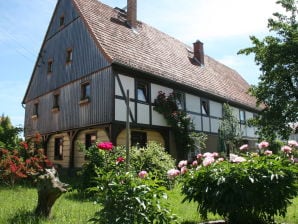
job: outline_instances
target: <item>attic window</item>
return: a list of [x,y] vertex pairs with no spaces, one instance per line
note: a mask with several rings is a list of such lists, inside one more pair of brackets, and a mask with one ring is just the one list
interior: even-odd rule
[[54,94],[53,97],[53,105],[52,112],[58,112],[59,110],[59,94]]
[[84,104],[90,102],[91,92],[91,87],[89,82],[84,82],[86,83],[82,83],[81,86],[81,97],[80,104]]
[[47,68],[47,72],[48,74],[53,72],[53,60],[51,59],[49,60],[48,61]]
[[34,103],[33,108],[32,120],[33,119],[37,119],[38,115],[38,110],[39,104],[38,103]]
[[65,20],[65,18],[63,14],[60,18],[59,23],[60,27],[64,26]]
[[71,63],[73,58],[73,50],[70,48],[69,47],[66,51],[66,63]]

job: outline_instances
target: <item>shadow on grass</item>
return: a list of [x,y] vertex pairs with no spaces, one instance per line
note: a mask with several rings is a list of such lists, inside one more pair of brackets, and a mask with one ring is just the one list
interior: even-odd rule
[[23,223],[30,224],[40,224],[44,219],[45,218],[41,218],[35,215],[33,211],[31,211],[19,209],[19,210],[16,211],[15,215],[11,217],[11,218],[7,220],[8,222],[8,224],[25,224]]

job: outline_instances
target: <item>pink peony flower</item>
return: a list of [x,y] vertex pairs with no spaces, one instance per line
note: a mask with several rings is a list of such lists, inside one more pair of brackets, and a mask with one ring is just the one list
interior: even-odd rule
[[268,150],[267,149],[264,153],[264,155],[272,155],[272,151]]
[[213,157],[213,153],[207,152],[203,154],[204,159],[205,158],[209,157]]
[[138,176],[142,179],[146,178],[148,175],[149,174],[145,171],[140,171],[138,174]]
[[289,140],[288,143],[289,146],[292,147],[298,147],[298,142],[294,140]]
[[239,149],[241,150],[239,151],[244,151],[248,150],[248,144],[246,144],[242,145]]
[[98,144],[97,143],[97,147],[100,149],[107,151],[111,151],[113,147],[113,144],[110,142],[102,142]]
[[199,154],[197,154],[197,159],[200,160],[203,156],[201,153]]
[[185,166],[187,166],[188,163],[187,160],[182,160],[178,163],[178,167],[181,168]]
[[194,167],[197,167],[198,165],[197,159],[196,161],[195,159],[192,163],[193,168]]
[[183,174],[187,173],[188,170],[186,166],[183,166],[181,169],[181,174]]
[[262,142],[258,144],[258,148],[260,149],[267,148],[269,145],[269,143],[265,141],[262,141]]
[[246,159],[237,155],[233,154],[230,154],[230,160],[231,162],[238,163],[246,161]]
[[209,166],[210,165],[215,161],[213,157],[211,156],[207,157],[203,160],[203,166]]
[[173,179],[180,174],[180,171],[176,169],[170,169],[167,173],[167,175],[169,179]]
[[213,152],[212,155],[214,158],[218,157],[220,155],[216,152]]
[[282,151],[287,154],[291,153],[292,152],[292,148],[288,146],[284,146],[281,148],[281,152]]

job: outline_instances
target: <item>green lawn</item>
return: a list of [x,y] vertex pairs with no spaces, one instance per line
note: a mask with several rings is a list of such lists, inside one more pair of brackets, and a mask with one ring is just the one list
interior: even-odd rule
[[[21,187],[8,188],[6,187],[0,187],[0,224],[46,224],[66,224],[87,223],[87,220],[91,218],[94,214],[94,213],[100,209],[100,205],[93,202],[81,199],[76,192],[69,192],[61,196],[56,202],[52,211],[52,218],[49,220],[43,220],[37,219],[32,215],[37,202],[37,192],[35,188]],[[192,203],[181,203],[182,197],[179,188],[175,188],[173,191],[169,191],[168,194],[169,198],[167,202],[174,213],[180,217],[180,223],[189,224],[194,224],[202,221],[196,211],[196,204]],[[295,198],[293,205],[289,207],[287,215],[285,218],[277,217],[276,220],[279,223],[298,224],[298,198]],[[211,215],[207,219],[212,220],[220,219],[220,217]]]

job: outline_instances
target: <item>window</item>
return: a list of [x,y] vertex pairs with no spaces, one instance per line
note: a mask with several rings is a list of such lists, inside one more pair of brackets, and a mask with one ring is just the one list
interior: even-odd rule
[[33,116],[38,116],[38,103],[35,103],[34,105],[33,112]]
[[54,158],[56,160],[63,160],[63,138],[55,138]]
[[209,115],[209,102],[206,100],[202,99],[201,102],[201,113],[204,115]]
[[176,100],[176,104],[179,110],[183,110],[185,108],[184,104],[185,106],[184,101],[185,103],[184,98],[184,94],[180,92],[175,91],[174,93],[175,95]]
[[81,100],[83,100],[88,99],[89,101],[91,94],[90,83],[83,83],[81,86]]
[[47,69],[47,73],[52,73],[53,71],[53,61],[51,58],[49,61],[48,59]]
[[148,84],[143,82],[137,82],[137,100],[140,101],[144,102],[148,102]]
[[131,134],[131,145],[133,146],[137,146],[139,148],[145,147],[147,142],[147,134],[146,132],[132,131]]
[[66,63],[71,63],[73,58],[73,53],[72,48],[71,50],[70,48],[66,50]]
[[241,124],[245,124],[246,119],[245,118],[245,111],[244,110],[240,110],[239,113],[239,119]]
[[89,133],[85,135],[85,148],[87,149],[93,145],[96,141],[97,140],[97,136],[96,133]]
[[55,94],[54,96],[53,94],[53,108],[59,109],[59,94]]
[[64,16],[61,16],[59,22],[60,27],[64,26],[65,18]]

